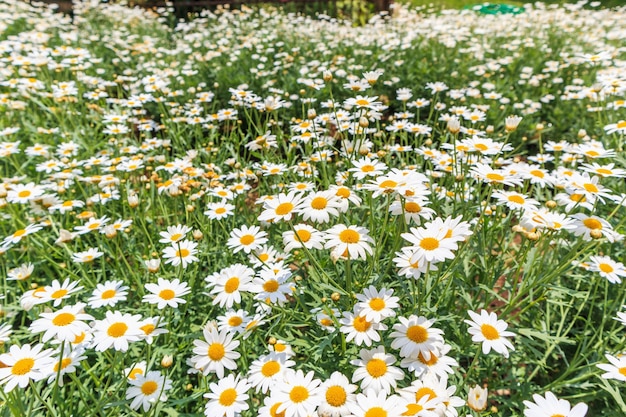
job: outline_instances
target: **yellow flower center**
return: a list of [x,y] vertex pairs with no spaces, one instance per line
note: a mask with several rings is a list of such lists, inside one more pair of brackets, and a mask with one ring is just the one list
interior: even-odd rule
[[482,325],[481,326],[481,331],[484,337],[488,340],[496,340],[500,338],[500,335],[497,329],[493,326],[489,324],[484,324]]
[[247,246],[251,244],[255,241],[255,239],[253,235],[248,234],[240,237],[240,243],[245,246]]
[[71,323],[75,320],[75,315],[70,313],[61,313],[56,316],[52,321],[52,323],[56,326],[65,326]]
[[539,178],[544,178],[545,176],[544,172],[543,172],[540,170],[531,170],[530,173],[532,175]]
[[417,213],[421,212],[422,208],[421,207],[418,203],[412,202],[406,202],[405,205],[405,211],[409,213]]
[[598,265],[598,266],[601,271],[605,273],[612,273],[614,270],[614,268],[610,265],[606,263],[602,263]]
[[408,339],[418,344],[426,342],[428,339],[428,332],[426,328],[420,325],[413,325],[415,326],[410,326],[407,330],[406,334]]
[[275,212],[277,215],[282,216],[289,214],[294,208],[293,204],[289,202],[285,202],[280,204],[276,207]]
[[154,381],[147,381],[142,384],[141,389],[142,393],[147,396],[152,394],[157,391],[158,387],[158,384]]
[[184,236],[180,233],[176,233],[176,234],[171,235],[170,240],[175,242],[181,239]]
[[169,289],[165,289],[161,291],[160,290],[159,297],[165,300],[170,300],[174,298],[175,297],[175,293],[173,290]]
[[101,298],[104,299],[109,299],[113,298],[116,294],[116,291],[112,289],[110,289],[105,291],[101,294]]
[[219,208],[215,209],[215,213],[218,214],[222,214],[226,212],[226,209],[222,207],[217,207]]
[[183,248],[175,252],[176,257],[184,258],[190,255],[190,251],[187,249]]
[[276,361],[267,361],[262,367],[261,370],[261,374],[266,377],[271,377],[278,373],[281,369],[280,364]]
[[13,237],[19,237],[23,236],[26,232],[26,230],[24,229],[20,229],[13,233]]
[[616,127],[619,129],[621,129],[626,128],[626,121],[620,121],[618,122]]
[[339,238],[341,242],[349,244],[354,244],[359,242],[360,240],[360,234],[356,231],[350,229],[346,229],[339,234]]
[[355,103],[359,106],[366,106],[370,104],[368,100],[364,99],[357,99]]
[[125,323],[121,322],[118,322],[110,325],[107,331],[108,336],[116,338],[126,335],[125,334],[128,329],[128,327]]
[[263,288],[265,292],[270,292],[272,293],[277,291],[279,287],[279,285],[277,281],[273,279],[271,279],[269,280],[263,284]]
[[406,416],[412,416],[417,414],[423,410],[422,406],[418,404],[407,404],[407,410],[401,415]]
[[300,403],[308,399],[309,395],[308,389],[302,386],[296,386],[291,389],[289,396],[292,402],[295,403]]
[[422,387],[415,393],[416,402],[419,402],[423,397],[428,396],[428,400],[433,399],[437,397],[435,391],[428,387]]
[[612,174],[613,172],[611,170],[603,168],[599,168],[595,171],[599,174],[608,176]]
[[374,378],[378,378],[386,374],[387,370],[387,366],[384,360],[374,358],[376,359],[372,359],[367,363],[366,368],[369,374]]
[[65,358],[55,364],[53,368],[54,372],[58,372],[59,371],[59,367],[60,369],[64,369],[66,368],[72,363],[72,359],[70,358]]
[[311,207],[314,209],[318,210],[322,210],[326,208],[328,202],[326,198],[322,197],[315,197],[311,202]]
[[226,293],[232,293],[238,290],[240,282],[239,278],[237,277],[233,277],[226,281],[226,282],[224,286],[224,289]]
[[386,180],[381,183],[380,183],[379,187],[385,189],[389,189],[394,188],[398,186],[398,183],[392,180]]
[[69,292],[65,289],[60,289],[56,291],[51,295],[51,298],[56,299],[58,299],[63,297]]
[[225,351],[224,346],[220,343],[216,342],[211,344],[208,349],[208,355],[210,359],[214,361],[218,361],[222,359],[225,355]]
[[297,241],[298,239],[302,242],[307,242],[309,241],[311,237],[311,233],[308,231],[304,229],[299,229],[301,230],[297,230],[294,235],[297,236],[296,239]]
[[139,328],[147,335],[151,334],[154,330],[155,329],[155,325],[151,324],[147,324]]
[[279,407],[280,407],[282,403],[278,402],[279,403],[275,403],[270,409],[270,413],[271,417],[285,417],[285,410],[279,413],[276,412]]
[[380,407],[372,407],[365,412],[364,417],[387,417],[387,411]]
[[350,197],[351,194],[349,189],[344,187],[337,189],[336,195],[344,199]]
[[339,407],[345,404],[347,399],[347,394],[344,388],[338,385],[328,387],[325,397],[328,404],[334,407]]
[[34,359],[30,358],[24,358],[19,360],[13,365],[11,370],[12,374],[20,376],[28,374],[31,370],[34,367],[35,363]]
[[426,359],[422,352],[420,351],[418,355],[418,360],[425,365],[430,366],[431,366],[435,365],[438,361],[438,357],[431,351],[430,353],[430,357],[427,361]]
[[594,230],[598,230],[603,228],[602,224],[599,220],[592,218],[588,218],[584,220],[583,219],[583,224],[588,228]]
[[584,186],[583,186],[586,191],[593,193],[595,193],[599,191],[598,187],[595,184],[591,183],[585,183]]
[[370,322],[366,320],[365,316],[358,316],[354,318],[353,322],[353,326],[357,332],[365,332],[371,327],[371,323]]
[[228,322],[229,326],[234,327],[240,326],[243,321],[241,317],[237,316],[233,316],[229,318]]
[[496,173],[488,173],[486,176],[486,178],[492,181],[500,182],[504,180],[505,179],[503,175]]
[[27,190],[23,190],[18,193],[18,197],[23,198],[25,198],[31,195],[31,191]]
[[232,388],[228,388],[221,393],[219,399],[219,403],[224,406],[230,406],[236,401],[237,397],[237,393],[236,389]]
[[481,150],[479,151],[484,151],[488,150],[488,146],[484,145],[486,144],[479,143],[474,145],[476,149]]
[[364,172],[371,172],[375,170],[375,167],[373,165],[369,165],[369,164],[361,167],[361,171]]
[[370,299],[369,304],[370,308],[375,311],[380,311],[384,309],[386,305],[383,299],[377,297]]
[[618,371],[621,375],[626,376],[626,367],[622,367],[618,369]]
[[143,370],[140,368],[133,368],[129,374],[128,378],[132,380],[137,379],[135,378],[139,375],[143,375]]
[[429,237],[423,238],[420,242],[419,246],[423,249],[429,251],[436,250],[439,246],[439,242],[440,241],[435,238]]
[[508,199],[509,201],[521,205],[525,203],[525,199],[522,196],[518,195],[512,195],[508,197]]

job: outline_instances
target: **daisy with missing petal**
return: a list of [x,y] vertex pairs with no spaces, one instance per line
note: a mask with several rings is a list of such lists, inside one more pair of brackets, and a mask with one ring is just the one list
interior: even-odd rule
[[111,307],[121,301],[125,301],[127,296],[129,287],[124,285],[122,279],[117,281],[107,281],[103,284],[97,284],[96,289],[92,292],[92,296],[88,300],[88,304],[90,308],[97,308],[105,306]]
[[364,393],[357,394],[354,402],[349,406],[350,412],[354,417],[400,417],[406,409],[406,401],[397,395],[393,395],[389,396],[385,391],[376,392],[372,390],[369,390]]
[[254,225],[249,227],[244,224],[242,227],[233,229],[227,242],[227,246],[235,253],[243,250],[247,254],[263,245],[268,241],[266,232],[261,231],[260,227]]
[[559,399],[551,392],[546,392],[544,397],[538,394],[534,394],[533,397],[534,402],[528,401],[527,400],[523,402],[525,406],[524,413],[524,417],[583,417],[587,414],[588,406],[583,403],[579,403],[572,408],[570,404],[567,400]]
[[140,328],[141,315],[123,314],[117,311],[107,311],[105,319],[97,320],[93,328],[94,336],[93,344],[96,351],[104,351],[112,347],[118,351],[127,352],[130,343],[140,341],[143,332]]
[[336,370],[319,388],[320,398],[320,403],[317,412],[319,416],[336,417],[343,417],[350,414],[349,405],[353,403],[356,397],[354,393],[357,389],[356,385],[350,383],[347,377]]
[[161,237],[159,241],[161,243],[168,244],[172,244],[177,242],[185,238],[186,234],[192,230],[190,227],[183,225],[176,225],[174,226],[168,226],[166,231],[158,232]]
[[509,355],[509,350],[515,350],[514,347],[507,338],[515,336],[512,332],[506,331],[508,324],[502,320],[498,319],[495,313],[489,313],[485,310],[481,310],[480,315],[472,311],[467,311],[472,320],[463,320],[471,327],[467,330],[472,336],[472,342],[482,342],[482,352],[487,355],[492,349],[501,354],[507,359]]
[[326,238],[325,249],[332,249],[332,252],[337,258],[342,257],[352,259],[365,259],[367,254],[372,255],[373,251],[370,244],[374,243],[373,239],[369,236],[369,232],[366,228],[354,225],[348,226],[339,224],[326,231]]
[[165,392],[172,388],[172,381],[161,374],[161,371],[150,371],[145,375],[137,375],[135,378],[128,381],[130,386],[126,389],[126,400],[132,399],[130,406],[134,411],[141,407],[145,413],[154,405],[159,402],[163,402],[167,400]]
[[44,312],[40,314],[40,318],[34,321],[29,328],[32,333],[44,333],[41,341],[45,342],[53,338],[60,341],[73,341],[78,336],[90,329],[89,325],[85,321],[94,319],[91,315],[84,313],[85,303],[78,303],[73,306],[66,306],[56,312],[48,313]]
[[378,330],[382,331],[387,330],[387,326],[381,323],[370,321],[367,320],[365,316],[359,316],[360,311],[356,309],[354,312],[343,312],[343,318],[338,321],[341,323],[340,331],[346,335],[346,341],[349,342],[354,339],[354,343],[358,346],[364,344],[367,346],[372,346],[372,341],[379,342],[381,339]]
[[182,304],[186,303],[185,299],[180,298],[191,291],[186,282],[181,283],[179,279],[175,279],[171,281],[160,278],[158,280],[158,284],[149,283],[145,285],[146,290],[151,293],[144,296],[142,301],[152,304],[156,304],[159,310],[164,309],[167,305],[173,308],[177,308],[179,303]]
[[431,352],[442,347],[444,342],[442,330],[432,327],[435,321],[433,318],[429,320],[421,316],[412,315],[407,318],[403,317],[398,317],[400,323],[393,324],[393,332],[389,335],[393,340],[390,346],[394,349],[400,349],[400,356],[405,357],[411,357],[416,356],[421,353],[427,360],[430,359]]
[[259,221],[276,222],[281,220],[289,222],[297,212],[302,200],[301,192],[292,191],[287,194],[281,193],[277,196],[264,202],[263,211],[258,218]]
[[605,353],[605,356],[611,364],[598,364],[595,366],[607,372],[600,376],[605,379],[616,379],[623,382],[626,382],[626,356],[620,355],[616,357]]
[[42,380],[48,376],[46,372],[47,366],[51,360],[51,355],[53,351],[51,349],[43,350],[44,344],[38,344],[31,348],[29,344],[20,347],[16,345],[11,345],[8,353],[0,354],[0,363],[4,364],[0,369],[0,385],[5,385],[4,392],[7,393],[11,391],[17,386],[21,388],[26,388],[31,380],[36,381]]
[[247,393],[251,387],[246,378],[240,379],[230,374],[226,378],[222,379],[217,383],[211,383],[209,387],[210,392],[203,395],[209,399],[205,409],[205,416],[210,417],[218,416],[225,417],[234,417],[240,415],[241,412],[250,408],[247,402],[249,396]]
[[192,352],[196,354],[191,360],[195,368],[202,371],[205,376],[211,373],[216,373],[217,377],[221,379],[224,375],[224,369],[233,370],[237,368],[236,360],[241,356],[235,349],[239,346],[240,342],[233,339],[233,334],[228,332],[220,332],[216,329],[209,330],[205,328],[203,332],[205,340],[194,340],[193,343],[195,347]]
[[269,354],[260,357],[251,363],[249,371],[249,381],[256,392],[261,392],[264,394],[277,383],[281,381],[286,370],[295,365],[294,361],[289,360],[285,353],[270,352]]
[[191,263],[199,261],[199,259],[195,256],[198,252],[196,248],[198,244],[188,240],[183,240],[175,243],[171,246],[164,249],[163,252],[163,258],[165,258],[165,264],[172,264],[172,266],[177,266],[182,264],[182,268],[186,268]]
[[623,282],[621,277],[626,277],[626,267],[621,263],[613,260],[607,256],[591,256],[590,259],[589,271],[598,272],[601,276],[607,279],[610,283],[614,284]]
[[356,304],[356,308],[360,311],[359,316],[365,316],[365,319],[371,322],[379,322],[388,317],[392,317],[396,315],[394,309],[399,307],[399,298],[392,296],[394,290],[383,288],[379,291],[373,285],[368,288],[363,290],[363,294],[357,294],[356,298],[360,301]]
[[284,412],[285,417],[308,417],[314,412],[319,403],[320,392],[318,388],[321,382],[319,379],[314,379],[314,373],[311,371],[305,375],[301,370],[295,371],[290,370],[285,373],[283,383],[277,386],[273,392],[273,396],[282,403],[277,409],[277,415]]
[[389,395],[392,390],[396,388],[398,380],[402,380],[405,376],[403,371],[392,365],[397,361],[393,355],[385,353],[384,346],[379,346],[371,350],[363,349],[360,350],[360,359],[351,361],[351,364],[358,367],[353,374],[352,378],[352,382],[356,382],[361,381],[360,386],[362,391],[373,390],[376,394],[382,391]]

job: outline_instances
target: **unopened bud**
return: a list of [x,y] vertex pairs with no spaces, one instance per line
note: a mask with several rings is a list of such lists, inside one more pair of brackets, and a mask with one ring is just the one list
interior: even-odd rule
[[194,239],[196,240],[200,240],[202,239],[204,235],[203,234],[200,230],[194,230],[192,233]]
[[313,120],[311,119],[315,119],[317,115],[316,110],[311,108],[312,109],[308,109],[307,114],[307,118]]
[[359,126],[365,128],[369,126],[369,120],[365,117],[360,117],[359,120]]
[[553,200],[548,200],[545,204],[547,208],[553,209],[557,207],[557,202]]
[[335,292],[331,294],[331,299],[336,302],[340,300],[341,296],[338,292]]
[[603,237],[602,231],[598,229],[594,229],[590,231],[590,236],[594,239],[599,239]]
[[168,354],[169,355],[164,355],[164,356],[161,361],[161,366],[165,368],[168,368],[172,366],[173,362],[173,356]]
[[155,273],[159,270],[161,261],[160,259],[156,258],[156,259],[145,260],[145,264],[149,272],[154,273]]
[[331,72],[327,70],[323,72],[323,80],[326,82],[330,82],[333,78],[333,76]]

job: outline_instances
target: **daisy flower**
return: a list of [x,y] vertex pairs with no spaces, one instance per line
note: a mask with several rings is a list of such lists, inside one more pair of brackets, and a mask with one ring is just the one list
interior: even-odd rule
[[376,392],[372,390],[369,390],[364,393],[357,394],[354,402],[349,405],[351,415],[355,417],[392,417],[401,416],[406,409],[406,401],[397,395],[393,395],[389,396],[385,391]]
[[495,185],[496,184],[501,184],[511,186],[522,185],[522,179],[517,176],[509,174],[504,171],[500,170],[495,170],[488,165],[480,163],[478,163],[471,169],[471,174],[473,175],[478,179],[483,181],[483,182]]
[[147,366],[147,365],[146,361],[141,361],[134,364],[130,367],[124,369],[124,375],[130,380],[134,380],[137,376],[146,374]]
[[5,238],[0,246],[6,247],[10,245],[18,243],[27,236],[35,233],[44,228],[39,224],[30,224],[23,229],[18,229],[12,234],[6,237]]
[[326,242],[324,246],[327,249],[331,249],[333,254],[338,258],[343,257],[351,259],[365,259],[368,254],[372,255],[373,251],[370,245],[375,241],[369,236],[369,232],[366,228],[354,225],[348,226],[339,224],[326,231]]
[[341,204],[333,191],[318,191],[307,196],[298,208],[298,212],[302,215],[303,220],[310,220],[317,223],[325,223],[329,222],[331,217],[337,217],[339,214],[339,208]]
[[351,361],[351,364],[358,367],[354,372],[352,378],[352,382],[356,382],[361,381],[360,386],[362,391],[372,390],[376,393],[385,392],[388,396],[391,392],[392,388],[396,389],[397,381],[404,378],[404,372],[398,368],[392,365],[397,361],[393,355],[385,353],[385,346],[379,346],[371,350],[363,349],[360,350],[360,359]]
[[295,288],[295,284],[290,279],[292,275],[290,271],[282,270],[277,273],[267,269],[261,271],[258,277],[253,279],[250,291],[255,294],[255,299],[270,304],[287,302],[287,295],[292,294]]
[[601,369],[607,372],[600,376],[606,379],[616,379],[623,382],[626,382],[626,356],[621,355],[616,357],[605,353],[605,356],[611,364],[597,364],[596,366]]
[[281,193],[277,196],[264,202],[263,211],[258,217],[258,221],[275,222],[281,220],[289,222],[297,212],[302,201],[301,193],[294,191],[292,191],[287,194]]
[[99,218],[90,218],[84,225],[75,227],[74,230],[76,234],[81,235],[86,234],[93,231],[102,229],[106,225],[110,219],[106,216]]
[[139,323],[142,333],[141,340],[147,341],[145,342],[150,345],[153,343],[155,337],[161,334],[165,334],[170,332],[165,328],[167,326],[167,322],[166,322],[156,315],[155,317],[150,317],[143,320]]
[[[576,213],[571,216],[571,218],[575,219],[574,225],[577,227],[571,231],[577,236],[582,236],[584,241],[589,241],[593,239],[591,232],[598,233],[602,236],[606,237],[609,242],[613,242],[620,239],[621,236],[613,231],[609,222],[597,216],[591,215],[587,215],[583,213]],[[596,235],[595,238],[600,237]]]
[[432,224],[429,228],[427,224],[427,228],[410,228],[410,233],[401,233],[402,238],[413,244],[409,247],[414,250],[414,254],[411,260],[412,262],[422,260],[426,262],[441,262],[447,259],[454,259],[454,252],[458,247],[455,241],[447,237],[447,230]]
[[311,371],[305,375],[301,370],[295,371],[290,370],[285,373],[283,383],[277,386],[273,391],[276,400],[282,403],[277,409],[277,415],[284,412],[285,417],[308,417],[314,412],[318,405],[320,400],[320,390],[317,389],[321,382],[319,379],[314,379],[314,373]]
[[289,360],[285,353],[270,352],[269,354],[260,357],[251,363],[249,371],[249,380],[252,387],[254,387],[256,392],[261,392],[264,394],[278,382],[282,381],[285,371],[295,365],[294,361]]
[[35,199],[42,195],[44,193],[44,189],[42,187],[31,182],[27,184],[13,184],[7,194],[6,198],[7,202],[12,203],[16,203],[23,204]]
[[421,224],[422,218],[429,220],[434,216],[435,211],[425,206],[430,203],[428,200],[420,198],[408,198],[403,201],[399,200],[395,200],[389,207],[389,212],[394,215],[404,215],[405,222],[408,223],[412,221],[419,225]]
[[104,253],[97,248],[89,248],[88,250],[81,252],[76,252],[72,254],[72,260],[77,263],[89,263],[102,256]]
[[399,297],[392,296],[394,290],[383,288],[379,291],[373,286],[363,290],[363,294],[357,294],[356,297],[359,301],[355,307],[360,311],[359,316],[365,316],[366,320],[372,322],[379,322],[388,317],[392,317],[396,315],[395,311],[392,309],[400,307],[398,305]]
[[31,263],[27,263],[12,269],[7,272],[7,280],[18,280],[20,281],[28,279],[31,276],[35,266]]
[[266,232],[260,230],[260,227],[254,225],[249,227],[244,224],[242,227],[233,229],[227,242],[227,246],[235,253],[243,250],[247,254],[264,244],[268,241]]
[[212,303],[221,307],[230,308],[236,303],[239,304],[241,301],[241,293],[249,291],[252,289],[251,282],[254,275],[254,270],[242,264],[237,263],[221,270],[216,274],[211,275],[206,278],[208,285],[213,287],[209,293],[216,295]]
[[604,128],[607,134],[617,133],[626,134],[626,122],[625,120],[621,120],[616,123],[606,125]]
[[591,256],[589,270],[594,272],[598,272],[602,277],[606,278],[609,282],[614,284],[623,282],[621,277],[626,277],[626,267],[621,262],[617,262],[606,256]]
[[49,286],[45,286],[38,294],[39,300],[38,304],[54,300],[53,305],[54,307],[58,307],[64,299],[66,299],[75,293],[83,289],[83,287],[78,285],[79,281],[71,282],[68,277],[61,285],[58,280],[54,280]]
[[400,349],[400,355],[403,357],[417,356],[420,352],[427,360],[430,359],[430,352],[443,346],[444,340],[442,336],[443,331],[432,327],[435,321],[434,319],[427,320],[425,317],[412,315],[409,318],[399,317],[400,323],[394,324],[393,328],[394,332],[389,335],[393,340],[390,346],[395,349]]
[[96,289],[92,292],[92,296],[88,300],[88,304],[90,308],[97,308],[105,306],[112,307],[120,301],[125,301],[127,296],[129,287],[124,285],[122,279],[117,281],[107,281],[103,284],[97,284]]
[[507,359],[509,355],[509,350],[516,350],[507,337],[515,336],[513,332],[506,331],[508,324],[502,320],[498,320],[497,316],[494,312],[489,313],[485,310],[481,310],[480,315],[472,311],[467,311],[472,320],[463,320],[471,327],[467,330],[472,336],[472,342],[482,342],[482,352],[487,355],[492,349],[501,354]]
[[419,379],[415,380],[407,387],[398,390],[398,394],[408,403],[406,408],[419,409],[411,404],[419,404],[422,409],[430,411],[434,410],[438,416],[457,416],[458,414],[454,407],[460,407],[465,405],[465,401],[459,397],[455,396],[456,386],[447,387],[447,377],[439,378],[432,374],[427,374]]
[[79,347],[73,349],[69,346],[64,347],[62,355],[52,358],[44,372],[49,375],[47,383],[50,384],[58,380],[59,387],[64,385],[63,378],[64,375],[70,373],[74,373],[82,360],[86,359],[85,351],[83,347]]
[[525,210],[529,209],[533,210],[537,210],[539,206],[539,202],[537,200],[530,198],[523,194],[513,191],[508,191],[498,190],[492,193],[492,197],[496,199],[500,203],[506,205],[509,209],[514,210]]
[[412,247],[406,247],[401,249],[401,252],[396,252],[393,261],[399,270],[397,275],[411,277],[417,279],[428,270],[432,271],[439,270],[435,264],[427,262],[423,259],[419,259],[419,252]]
[[129,343],[135,342],[140,340],[143,333],[140,327],[140,315],[123,314],[117,311],[107,311],[105,319],[97,320],[93,328],[94,338],[93,342],[95,350],[102,352],[112,347],[118,351],[126,352],[129,347]]
[[142,408],[145,413],[155,404],[159,402],[163,402],[167,400],[166,391],[172,388],[172,381],[161,374],[161,371],[149,371],[146,375],[140,374],[133,379],[128,379],[129,386],[126,391],[126,400],[132,400],[130,407],[134,410]]
[[430,351],[427,360],[424,353],[420,352],[416,355],[407,357],[402,359],[400,366],[415,374],[415,376],[420,377],[427,375],[435,375],[441,378],[447,378],[448,374],[454,374],[454,367],[458,367],[458,362],[453,358],[446,355],[451,349],[450,345],[444,344],[441,348]]
[[11,391],[17,386],[21,388],[26,388],[31,380],[36,381],[42,380],[48,376],[45,370],[51,359],[52,349],[43,350],[44,344],[38,344],[31,348],[29,344],[20,347],[16,345],[11,345],[8,353],[0,354],[0,361],[4,366],[0,368],[0,385],[4,385],[4,392],[7,393]]
[[346,186],[340,185],[330,185],[329,190],[334,192],[335,196],[339,197],[339,211],[343,213],[347,212],[350,203],[358,207],[361,203],[361,198],[354,192]]
[[287,252],[304,247],[308,249],[322,249],[324,245],[324,238],[322,233],[310,225],[302,224],[293,226],[293,231],[285,231],[282,235],[284,250]]
[[231,309],[227,311],[222,316],[218,316],[217,320],[218,322],[218,331],[227,331],[233,333],[242,333],[245,331],[246,327],[250,320],[250,316],[245,310],[241,309],[235,311]]
[[181,283],[179,279],[174,279],[172,282],[159,277],[157,284],[149,283],[145,284],[145,289],[151,293],[144,296],[142,301],[152,304],[156,304],[159,310],[164,309],[167,305],[173,308],[177,308],[179,303],[183,304],[187,302],[181,297],[191,292],[191,290],[185,282]]
[[189,231],[193,230],[189,227],[184,225],[176,225],[174,226],[168,226],[166,231],[158,232],[161,237],[159,241],[161,243],[168,244],[172,244],[178,242],[184,238]]
[[211,220],[220,220],[228,217],[233,215],[234,213],[235,206],[229,203],[225,199],[221,202],[213,202],[207,204],[207,210],[204,211],[204,214]]
[[357,389],[356,385],[350,383],[347,377],[338,371],[334,371],[328,380],[322,383],[319,389],[320,397],[320,403],[317,411],[318,415],[330,417],[343,417],[350,414],[349,405],[353,403],[356,397],[354,393]]
[[184,241],[179,241],[163,250],[163,257],[166,259],[165,263],[174,266],[182,265],[184,269],[191,263],[199,261],[199,259],[194,255],[198,253],[197,248],[198,244],[188,240],[182,240]]
[[195,368],[202,371],[205,376],[212,372],[216,374],[219,379],[223,378],[225,369],[233,370],[238,368],[235,360],[241,356],[235,349],[239,346],[240,342],[233,339],[233,334],[228,332],[220,332],[216,329],[209,330],[205,328],[203,332],[205,340],[194,340],[193,343],[195,347],[192,352],[196,354],[191,360]]
[[204,414],[208,417],[218,416],[233,417],[240,415],[240,411],[248,410],[249,406],[246,401],[250,398],[247,392],[251,387],[246,378],[240,380],[238,376],[236,377],[231,374],[217,383],[211,383],[209,387],[210,392],[203,395],[210,400],[206,405]]
[[90,329],[89,325],[83,321],[95,319],[92,316],[83,312],[86,303],[77,303],[76,305],[63,307],[62,309],[52,313],[48,313],[44,312],[40,314],[40,318],[34,321],[29,328],[32,333],[44,333],[41,341],[45,342],[53,338],[62,341],[73,341],[78,336]]
[[382,162],[366,157],[357,161],[353,161],[353,168],[350,168],[348,171],[352,173],[353,177],[358,180],[361,180],[367,177],[375,177],[383,174],[386,169],[387,169],[387,165]]
[[534,402],[528,401],[526,400],[523,402],[525,406],[524,413],[524,417],[552,417],[556,416],[569,417],[585,417],[588,407],[585,403],[579,403],[572,408],[570,404],[567,400],[559,399],[551,392],[546,392],[544,397],[538,394],[534,394],[533,397]]
[[365,316],[359,315],[360,311],[355,308],[354,312],[343,312],[343,318],[338,321],[341,323],[340,331],[346,334],[346,341],[350,343],[354,338],[355,344],[359,346],[363,344],[367,346],[372,346],[372,341],[379,342],[381,339],[378,330],[382,331],[387,330],[387,326],[381,323],[370,321],[367,320]]

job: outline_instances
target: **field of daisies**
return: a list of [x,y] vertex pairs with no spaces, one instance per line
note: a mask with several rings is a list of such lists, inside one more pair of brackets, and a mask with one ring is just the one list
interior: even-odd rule
[[326,15],[302,16],[267,8],[207,11],[181,21],[169,10],[149,11],[111,4],[77,3],[72,16],[16,0],[0,0],[0,416],[417,417],[492,416],[567,417],[626,416],[626,288],[626,168],[626,8],[609,10],[581,3],[564,6],[533,5],[517,15],[482,15],[471,10],[441,11],[396,7],[391,15],[379,15],[360,28]]

